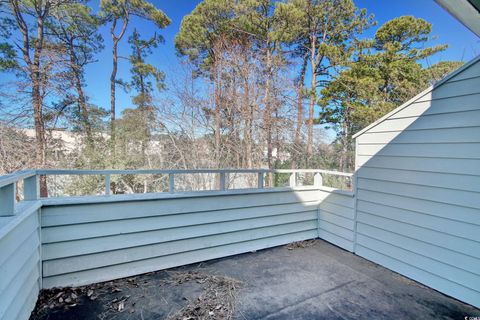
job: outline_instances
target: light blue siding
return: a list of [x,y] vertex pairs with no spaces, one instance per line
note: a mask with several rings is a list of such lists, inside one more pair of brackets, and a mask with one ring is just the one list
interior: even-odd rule
[[232,194],[227,193],[204,197],[200,196],[115,203],[73,203],[61,205],[57,202],[53,205],[46,203],[42,209],[42,240],[43,284],[45,288],[93,283],[137,274],[251,251],[318,237],[318,204],[321,199],[330,196],[329,192],[321,192],[317,189],[307,188],[303,190],[272,191]]
[[0,313],[0,319],[4,320],[17,319],[21,320],[28,319],[35,305],[38,293],[41,287],[40,236],[40,219],[39,214],[40,202],[27,202],[19,205],[14,216],[0,218]]
[[354,243],[355,214],[354,209],[354,197],[353,192],[345,192],[321,191],[325,193],[319,205],[318,224],[318,228],[319,238],[323,239],[351,252],[353,251]]
[[480,307],[480,63],[478,57],[474,62],[440,85],[418,96],[380,121],[370,126],[356,138],[357,194],[356,253],[362,256],[465,302]]

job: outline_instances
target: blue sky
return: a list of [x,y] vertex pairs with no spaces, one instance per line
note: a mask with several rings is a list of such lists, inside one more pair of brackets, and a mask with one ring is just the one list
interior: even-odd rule
[[[393,18],[404,15],[412,15],[423,18],[432,23],[433,27],[432,35],[439,37],[432,44],[444,43],[450,45],[447,50],[436,55],[423,63],[432,64],[442,60],[460,60],[467,61],[480,53],[480,39],[453,18],[432,0],[404,0],[400,1],[372,0],[354,0],[357,6],[361,8],[366,8],[368,12],[375,15],[378,25],[365,33],[365,36],[372,36],[379,25]],[[165,44],[160,46],[149,58],[149,62],[166,72],[167,78],[173,76],[176,69],[178,70],[178,58],[175,53],[174,42],[175,35],[179,29],[183,16],[189,14],[200,1],[188,0],[167,1],[163,0],[157,0],[153,3],[171,18],[172,24],[159,32],[165,37]],[[92,103],[109,109],[109,77],[111,70],[111,41],[107,29],[103,27],[102,32],[105,39],[105,49],[99,56],[99,62],[92,65],[87,69],[87,91]],[[130,26],[129,33],[135,26],[145,37],[155,33],[155,27],[149,22],[134,19]],[[117,94],[118,115],[124,107],[131,107],[131,93],[125,93],[119,88]],[[120,60],[119,77],[125,80],[129,80],[129,65],[124,61]],[[120,55],[127,56],[131,51],[125,38],[120,47]]]

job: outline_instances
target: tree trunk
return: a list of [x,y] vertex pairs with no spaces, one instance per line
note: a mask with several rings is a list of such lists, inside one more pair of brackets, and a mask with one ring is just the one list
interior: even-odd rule
[[118,62],[117,49],[118,43],[112,34],[113,41],[112,56],[113,63],[113,67],[110,79],[110,97],[111,101],[110,112],[110,134],[111,154],[112,168],[115,168],[116,152],[115,121],[116,115],[115,116],[116,111],[116,75],[118,66]]
[[310,159],[313,153],[313,135],[314,113],[314,109],[316,97],[316,75],[312,73],[311,82],[310,102],[309,105],[309,115],[307,127],[307,149],[306,151],[307,155],[307,159]]
[[85,130],[87,143],[87,147],[91,150],[94,148],[94,144],[91,124],[89,120],[89,112],[87,107],[85,94],[82,86],[81,71],[81,66],[77,62],[73,41],[71,39],[69,43],[70,61],[70,67],[73,73],[74,77],[74,85],[77,92],[78,98],[78,103],[80,111],[82,124]]
[[[35,41],[30,40],[29,29],[20,9],[20,3],[15,0],[10,0],[9,2],[14,14],[15,21],[22,35],[22,45],[19,49],[22,51],[23,59],[28,68],[29,76],[32,82],[32,90],[31,94],[35,133],[35,154],[36,164],[38,168],[42,168],[46,166],[47,162],[47,150],[45,132],[45,126],[43,116],[43,97],[41,91],[42,84],[41,69],[41,62],[44,40],[44,20],[48,15],[48,11],[51,4],[47,3],[43,9],[41,6],[35,6],[35,10],[37,15],[36,21],[37,27],[37,33]],[[48,190],[45,176],[40,176],[40,194],[43,198],[48,196]],[[30,47],[34,45],[33,62],[30,56]]]
[[291,168],[296,169],[297,164],[299,157],[301,142],[301,133],[303,125],[303,98],[304,84],[306,69],[308,60],[308,56],[309,55],[305,54],[303,61],[301,70],[297,85],[297,120],[294,141],[294,149],[292,154],[293,158]]
[[[33,72],[32,83],[32,98],[34,113],[35,138],[36,144],[36,162],[38,167],[43,168],[46,166],[46,146],[45,127],[43,119],[43,100],[40,93],[39,75],[38,72]],[[47,184],[45,176],[40,176],[40,193],[41,197],[48,197],[48,191]]]
[[307,157],[308,162],[313,154],[313,135],[314,113],[314,109],[316,97],[317,67],[316,44],[316,38],[312,36],[311,43],[311,54],[310,58],[311,62],[311,89],[310,94],[309,115],[307,127],[307,151],[306,149]]
[[214,154],[216,167],[219,168],[220,166],[220,155],[221,137],[220,133],[221,127],[221,77],[220,75],[221,69],[217,62],[215,62],[216,66],[214,68],[215,75],[214,80],[215,81],[214,88],[214,100],[215,106],[214,113],[214,117],[215,125],[214,123],[215,139]]
[[[46,156],[46,147],[45,126],[43,116],[43,97],[41,93],[41,82],[40,61],[43,48],[44,30],[44,24],[43,17],[37,17],[37,41],[35,44],[35,49],[33,63],[30,69],[31,70],[32,88],[32,100],[34,112],[34,121],[36,137],[36,161],[38,166],[45,167],[47,163]],[[45,176],[40,176],[40,194],[43,198],[48,196],[48,190]]]
[[110,112],[110,136],[111,156],[112,168],[115,168],[116,164],[116,135],[115,130],[116,108],[116,77],[118,65],[118,44],[124,35],[129,21],[129,15],[127,10],[124,13],[122,29],[117,37],[115,34],[115,29],[117,22],[117,18],[113,18],[111,29],[110,27],[110,32],[113,43],[112,50],[112,58],[113,66],[111,75],[110,80],[110,97],[111,101]]
[[[271,63],[272,58],[271,55],[271,50],[267,42],[266,65],[266,75],[265,90],[264,103],[265,107],[264,114],[264,122],[266,134],[267,152],[267,159],[268,169],[273,169],[273,154],[272,131],[272,120],[271,99],[270,97],[272,68]],[[268,176],[268,184],[270,187],[273,186],[273,175],[270,173]]]
[[253,150],[252,146],[253,130],[253,108],[250,103],[250,87],[248,82],[248,78],[245,78],[244,83],[244,94],[245,130],[244,136],[246,148],[246,168],[253,168],[252,154]]
[[[147,100],[148,94],[147,90],[145,86],[145,81],[143,73],[137,73],[138,78],[139,82],[139,97],[138,106],[140,110],[142,119],[142,123],[141,124],[143,132],[141,142],[142,161],[142,165],[145,169],[147,166],[147,151],[150,133],[148,125],[149,124],[149,120],[150,104],[149,106],[150,99]],[[143,62],[142,55],[143,48],[139,44],[140,39],[136,29],[135,28],[133,36],[134,37],[133,42],[134,48],[133,53],[137,62]]]

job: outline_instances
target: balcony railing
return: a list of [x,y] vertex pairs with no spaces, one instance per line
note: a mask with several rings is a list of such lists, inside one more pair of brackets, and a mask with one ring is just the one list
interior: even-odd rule
[[[103,182],[104,186],[103,191],[103,196],[112,196],[112,187],[111,176],[116,175],[160,175],[168,177],[166,184],[168,192],[172,194],[184,191],[176,189],[176,178],[180,175],[196,175],[207,174],[215,176],[215,190],[222,191],[234,190],[233,183],[228,183],[230,176],[240,174],[247,174],[256,176],[253,189],[262,189],[266,187],[265,183],[267,175],[288,175],[288,187],[294,188],[299,186],[299,181],[301,176],[309,175],[313,176],[311,187],[318,188],[324,186],[324,176],[332,176],[347,179],[343,185],[348,189],[352,189],[352,173],[347,173],[335,171],[319,169],[300,169],[296,170],[282,169],[269,170],[267,169],[205,169],[183,170],[77,170],[40,169],[42,170],[27,170],[18,172],[0,177],[0,216],[5,216],[14,215],[16,203],[25,200],[36,200],[41,199],[40,195],[39,176],[98,176],[103,177]],[[271,189],[279,186],[270,185]],[[91,195],[101,195],[99,194],[88,194]]]

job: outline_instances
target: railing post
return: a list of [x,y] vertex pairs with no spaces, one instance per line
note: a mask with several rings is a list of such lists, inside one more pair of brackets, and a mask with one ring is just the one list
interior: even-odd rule
[[314,186],[317,187],[317,188],[322,186],[323,184],[323,179],[321,173],[315,173],[314,176]]
[[258,189],[263,189],[264,187],[264,174],[263,172],[259,172],[258,175],[258,185],[257,183]]
[[16,186],[16,182],[13,182],[0,188],[0,216],[10,216],[14,215],[15,205]]
[[174,175],[175,174],[171,173],[169,175],[169,191],[170,193],[174,193],[175,192],[174,183]]
[[39,175],[35,175],[24,179],[24,200],[38,200],[40,196],[39,185]]
[[297,183],[297,174],[298,173],[294,172],[292,173],[291,174],[289,180],[289,186],[292,187],[296,187]]
[[226,189],[226,183],[225,174],[224,172],[220,172],[219,181],[219,187],[221,191],[227,190]]
[[111,191],[111,185],[110,176],[111,175],[107,174],[105,176],[105,195],[110,195]]

